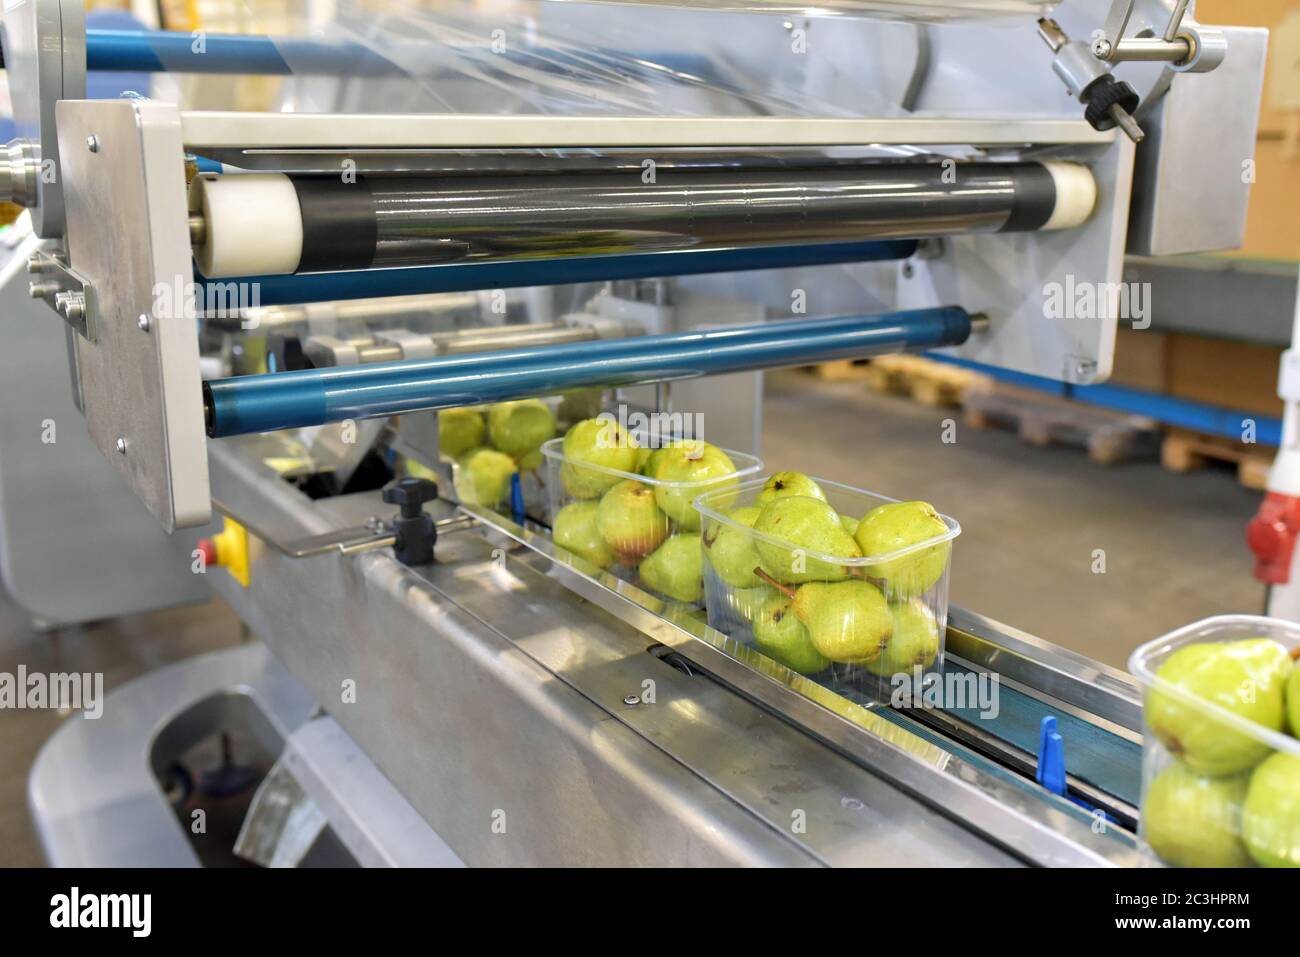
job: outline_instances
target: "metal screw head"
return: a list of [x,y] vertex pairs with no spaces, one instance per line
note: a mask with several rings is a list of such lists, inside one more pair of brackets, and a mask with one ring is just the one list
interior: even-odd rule
[[638,705],[641,700],[639,696],[635,694],[627,694],[623,700],[624,704],[630,706]]
[[45,263],[39,256],[30,256],[27,261],[27,271],[31,274],[38,274],[44,271]]
[[1108,59],[1112,52],[1113,48],[1111,42],[1104,38],[1098,38],[1093,45],[1093,51],[1095,56],[1100,59],[1104,60]]
[[70,291],[60,291],[55,296],[55,306],[58,311],[68,318],[76,321],[84,318],[85,312],[84,298],[81,294]]
[[98,152],[99,142],[96,135],[92,135],[87,138],[87,144],[88,150],[92,153]]
[[127,443],[124,437],[118,437],[116,441],[116,451],[121,454],[126,454],[127,448]]
[[148,332],[151,327],[151,322],[149,316],[146,314],[140,314],[137,320],[137,326],[141,331]]
[[915,272],[915,268],[911,262],[904,262],[902,265],[902,273],[903,277],[908,279],[913,278]]

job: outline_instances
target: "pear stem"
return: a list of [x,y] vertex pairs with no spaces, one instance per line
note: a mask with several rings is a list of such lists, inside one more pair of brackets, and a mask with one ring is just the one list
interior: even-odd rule
[[755,575],[762,579],[779,591],[791,598],[796,597],[796,590],[778,581],[759,566],[756,566],[753,570]]
[[1291,658],[1296,661],[1300,663],[1300,645],[1298,645],[1291,649],[1289,653]]

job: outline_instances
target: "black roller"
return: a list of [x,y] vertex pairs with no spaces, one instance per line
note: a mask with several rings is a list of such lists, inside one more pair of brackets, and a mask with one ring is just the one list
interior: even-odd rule
[[[1015,232],[1077,225],[1090,213],[1096,190],[1087,168],[1071,164],[890,163],[814,168],[637,173],[449,176],[368,176],[346,181],[339,177],[290,176],[302,225],[301,252],[292,271],[283,257],[264,272],[310,272],[500,260],[541,259],[654,252],[903,239],[980,232]],[[208,235],[240,226],[208,221]],[[219,255],[207,277],[236,274],[222,271]],[[228,218],[255,232],[243,214]],[[246,178],[226,177],[238,189]]]

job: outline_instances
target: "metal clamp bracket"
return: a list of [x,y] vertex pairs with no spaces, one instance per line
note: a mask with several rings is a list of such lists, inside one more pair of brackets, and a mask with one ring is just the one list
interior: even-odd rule
[[32,298],[44,300],[79,335],[92,342],[96,340],[94,293],[93,286],[68,265],[55,256],[41,250],[28,259],[27,271],[37,277],[29,285],[29,292]]

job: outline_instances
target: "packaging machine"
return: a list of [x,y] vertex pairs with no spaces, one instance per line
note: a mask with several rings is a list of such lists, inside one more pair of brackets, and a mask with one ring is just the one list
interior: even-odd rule
[[[161,788],[176,760],[214,730],[240,730],[272,764],[242,825],[241,855],[264,862],[304,862],[327,831],[357,863],[614,864],[1139,865],[1134,831],[1140,774],[1140,694],[1129,676],[964,609],[950,611],[944,679],[973,697],[901,708],[818,685],[562,550],[524,501],[504,513],[454,499],[451,483],[392,485],[402,475],[440,474],[436,410],[585,389],[644,412],[704,412],[710,441],[757,452],[763,369],[921,348],[1076,384],[1105,381],[1121,316],[1123,257],[1230,248],[1241,242],[1264,59],[1265,31],[1198,25],[1181,1],[837,2],[838,22],[733,10],[539,4],[486,47],[473,23],[396,9],[382,17],[346,9],[310,39],[85,31],[77,4],[22,0],[5,9],[3,42],[20,134],[0,166],[0,192],[31,209],[32,231],[3,280],[32,298],[18,320],[63,330],[67,349],[33,339],[24,363],[70,379],[100,474],[121,479],[139,501],[131,522],[172,534],[156,565],[190,571],[233,609],[262,643],[171,669],[110,696],[101,721],[68,724],[48,744],[30,779],[30,801],[51,863],[191,864],[201,857]],[[161,99],[84,100],[86,70],[285,75],[282,113],[197,112]],[[1071,755],[1064,789],[1037,782],[1039,721],[1055,716]],[[1042,306],[1049,287],[1068,282],[1099,291],[1097,311],[1053,319]],[[3,436],[0,474],[40,484],[30,442]],[[316,828],[294,832],[273,811],[276,799],[314,814]],[[10,566],[29,548],[61,547],[9,537]]]

